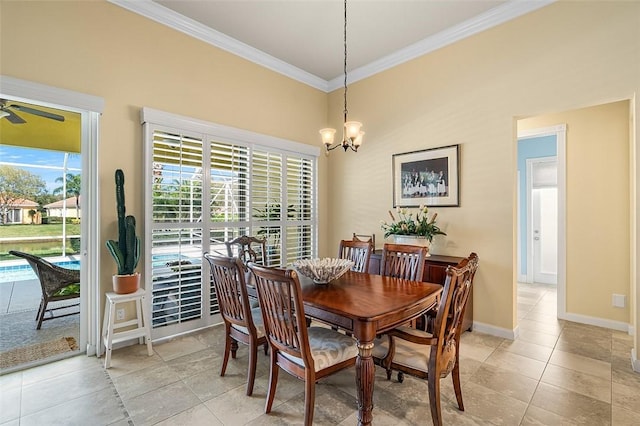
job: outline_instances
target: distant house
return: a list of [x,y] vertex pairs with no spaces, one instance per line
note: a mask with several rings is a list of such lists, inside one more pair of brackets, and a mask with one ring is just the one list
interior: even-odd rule
[[[6,206],[6,214],[4,218],[4,224],[37,224],[41,223],[41,215],[38,211],[39,204],[36,202],[31,200],[19,198],[11,202]],[[36,212],[33,216],[28,213],[32,211]]]
[[[76,197],[70,197],[64,200],[60,200],[43,206],[46,210],[49,217],[59,217],[76,218],[80,218],[81,216],[79,207],[76,206]],[[66,214],[64,210],[66,206]],[[79,204],[79,198],[78,201]]]

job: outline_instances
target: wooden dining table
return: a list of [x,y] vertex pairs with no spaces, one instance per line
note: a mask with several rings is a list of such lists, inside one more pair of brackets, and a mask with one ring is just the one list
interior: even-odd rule
[[372,274],[349,271],[339,278],[327,284],[320,285],[299,274],[306,316],[338,327],[352,333],[357,341],[358,353],[356,361],[356,381],[358,404],[358,425],[370,425],[372,421],[373,398],[375,369],[372,352],[376,335],[420,316],[423,312],[436,304],[442,291],[441,284],[413,281]]

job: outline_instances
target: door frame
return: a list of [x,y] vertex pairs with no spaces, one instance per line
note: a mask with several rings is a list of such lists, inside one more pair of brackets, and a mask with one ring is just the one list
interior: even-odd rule
[[[561,319],[566,319],[566,124],[561,124],[554,126],[518,131],[517,138],[522,139],[556,135],[557,180],[558,200],[558,257],[557,262],[558,266],[557,277],[557,317]],[[527,232],[530,234],[531,221],[529,208],[527,214]],[[530,253],[527,254],[527,276],[532,272],[528,265]],[[527,184],[527,197],[530,197],[530,191]]]
[[[0,96],[23,102],[75,112],[81,114],[81,143],[83,195],[80,200],[80,208],[85,212],[84,216],[90,218],[99,218],[98,149],[99,116],[105,107],[103,98],[2,75],[0,75]],[[99,220],[81,220],[81,282],[87,284],[80,297],[80,328],[79,347],[89,355],[95,355],[100,333],[99,313],[101,306],[101,294],[99,286],[100,268],[99,256],[100,250],[100,233]]]
[[[528,207],[526,212],[527,222],[526,238],[527,254],[526,264],[527,268],[526,280],[529,284],[535,282],[534,251],[535,253],[533,234],[533,214],[534,210],[533,191],[533,168],[536,163],[557,162],[557,156],[550,156],[546,157],[526,158],[526,198]],[[556,278],[556,286],[557,284],[557,276]],[[539,281],[537,281],[543,283],[545,282]]]

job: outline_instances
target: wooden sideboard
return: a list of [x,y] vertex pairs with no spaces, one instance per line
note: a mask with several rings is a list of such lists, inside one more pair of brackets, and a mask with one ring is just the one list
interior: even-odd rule
[[[454,266],[464,259],[461,257],[437,255],[433,254],[426,258],[424,271],[422,281],[441,284],[444,284],[446,276],[446,268],[450,265]],[[463,320],[463,330],[467,330],[471,331],[473,320],[473,287],[472,287],[468,299]],[[368,273],[373,274],[380,274],[381,264],[381,258],[382,250],[376,250],[371,254]]]

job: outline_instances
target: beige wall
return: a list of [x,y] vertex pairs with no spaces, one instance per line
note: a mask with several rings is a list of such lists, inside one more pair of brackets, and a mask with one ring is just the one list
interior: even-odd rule
[[[518,122],[518,131],[566,124],[566,196],[567,226],[565,238],[566,244],[566,313],[613,320],[627,324],[631,323],[630,310],[631,294],[630,267],[630,228],[629,119],[630,113],[628,100],[598,106],[524,119]],[[625,295],[627,303],[625,308],[613,308],[611,301],[613,293]]]
[[[364,122],[366,134],[365,144],[357,154],[333,151],[329,158],[320,157],[320,256],[334,255],[340,240],[356,232],[382,234],[378,224],[392,205],[391,184],[391,154],[453,144],[461,144],[461,207],[435,209],[448,237],[436,239],[434,251],[444,254],[463,255],[476,250],[482,259],[475,286],[474,320],[497,330],[512,330],[517,322],[513,291],[515,279],[515,230],[516,119],[632,98],[640,88],[639,2],[558,2],[495,28],[349,86],[349,117]],[[318,143],[317,129],[329,124],[340,127],[342,91],[324,94],[105,2],[1,2],[0,74],[104,97],[105,109],[101,122],[99,157],[102,212],[99,218],[102,238],[113,238],[116,229],[112,174],[118,166],[127,172],[127,209],[135,215],[142,217],[140,165],[142,156],[139,108],[145,106],[311,144]],[[102,290],[109,288],[113,264],[105,249],[102,254]]]
[[142,226],[142,132],[140,124],[140,110],[143,106],[309,144],[319,144],[317,130],[326,124],[326,94],[261,67],[119,7],[102,1],[52,2],[6,2],[1,2],[0,74],[102,97],[106,102],[100,125],[99,143],[100,195],[101,210],[99,219],[101,236],[101,283],[103,291],[110,290],[115,264],[104,246],[104,240],[117,237],[115,198],[113,175],[115,168],[122,168],[126,174],[127,212],[138,217],[138,223]]
[[[392,206],[391,155],[398,153],[454,144],[461,144],[461,181],[460,208],[433,208],[449,236],[435,239],[434,252],[451,255],[466,255],[473,250],[479,254],[480,264],[474,291],[474,320],[502,331],[513,330],[517,322],[514,292],[515,264],[516,119],[632,98],[640,88],[640,2],[558,2],[539,10],[349,86],[349,117],[363,122],[367,133],[365,143],[358,154],[332,153],[329,181],[329,216],[339,218],[328,229],[325,255],[331,255],[339,240],[354,232],[376,232],[378,241],[383,241],[379,221],[386,218],[386,211]],[[587,313],[632,322],[627,313],[595,310],[597,294],[572,299],[572,305],[588,299]],[[340,90],[330,95],[330,115],[337,123],[340,116]],[[572,253],[570,271],[588,263],[574,264],[578,254]],[[623,262],[630,257],[629,247],[623,248],[619,255]],[[610,305],[610,294],[605,303]]]

